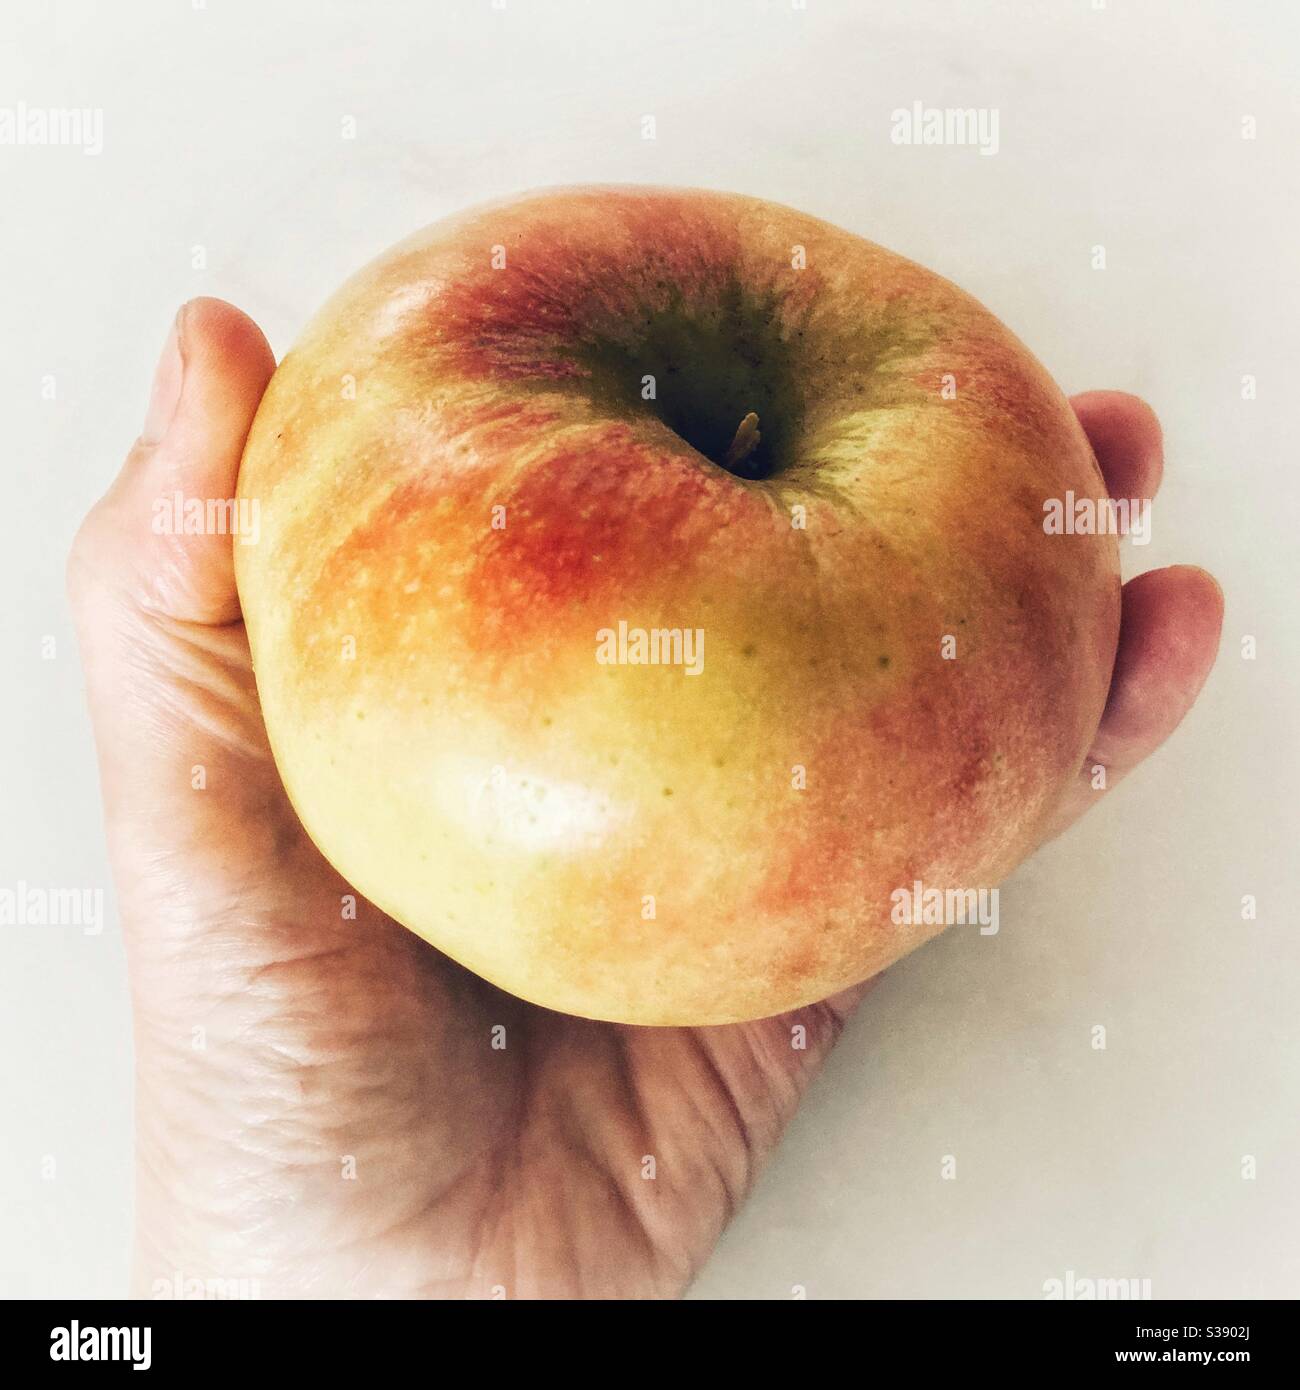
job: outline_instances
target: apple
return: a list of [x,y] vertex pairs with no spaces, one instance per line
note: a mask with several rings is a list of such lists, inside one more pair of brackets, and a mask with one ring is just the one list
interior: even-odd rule
[[638,1024],[715,1024],[766,1016],[818,1000],[878,971],[941,929],[930,913],[897,911],[901,896],[993,887],[1034,845],[1065,784],[1079,772],[1107,694],[1120,619],[1117,545],[1114,536],[1046,533],[1047,500],[1106,494],[1096,461],[1065,398],[1022,344],[984,308],[943,278],[856,236],[780,205],[725,193],[618,187],[549,191],[474,210],[415,235],[354,276],[318,316],[275,373],[246,446],[238,492],[260,506],[260,542],[236,547],[237,575],[269,737],[288,795],[320,851],[361,894],[472,971],[519,997],[568,1013]]

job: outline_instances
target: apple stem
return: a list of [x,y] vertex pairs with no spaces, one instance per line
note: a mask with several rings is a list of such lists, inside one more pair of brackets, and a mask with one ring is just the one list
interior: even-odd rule
[[753,410],[744,416],[726,453],[723,464],[729,471],[736,472],[761,441],[761,435],[758,427],[759,421],[757,414]]

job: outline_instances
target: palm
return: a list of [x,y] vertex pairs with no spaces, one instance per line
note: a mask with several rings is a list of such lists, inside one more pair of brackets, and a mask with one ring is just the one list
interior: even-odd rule
[[[283,792],[262,728],[242,623],[215,629],[149,621],[140,630],[136,647],[146,667],[186,672],[182,693],[153,716],[167,719],[166,738],[206,771],[207,789],[153,827],[169,848],[145,851],[139,872],[123,888],[128,915],[174,923],[168,935],[130,941],[135,971],[167,982],[141,1005],[141,1089],[173,1083],[178,1039],[201,1027],[204,1047],[187,1058],[188,1129],[203,1136],[188,1164],[211,1164],[213,1183],[240,1172],[250,1199],[277,1212],[264,1234],[281,1253],[262,1276],[278,1286],[296,1282],[292,1256],[309,1233],[340,1253],[311,1274],[316,1290],[337,1292],[381,1269],[390,1292],[660,1294],[680,1288],[706,1255],[831,1044],[849,1000],[747,1025],[706,1029],[639,1029],[566,1017],[512,998],[475,977],[355,896],[308,840]],[[167,869],[176,845],[193,869],[180,886]],[[176,913],[175,889],[203,911]],[[228,930],[212,931],[212,918],[226,914]]]

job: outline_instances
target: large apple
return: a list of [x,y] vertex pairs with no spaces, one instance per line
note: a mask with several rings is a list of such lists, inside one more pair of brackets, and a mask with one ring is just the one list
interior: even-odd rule
[[1104,705],[1117,638],[1120,582],[1113,535],[1048,534],[1045,501],[1106,495],[1093,454],[1065,399],[1026,348],[984,308],[944,279],[869,242],[782,206],[740,196],[638,187],[550,191],[467,213],[410,238],[348,282],[274,374],[247,446],[238,487],[260,506],[260,542],[236,547],[239,585],[269,737],[290,798],[320,850],[363,895],[473,971],[514,994],[561,1011],[640,1024],[723,1024],[812,1002],[879,970],[940,929],[898,905],[921,891],[991,887],[1029,851],[1067,781],[1077,774]]

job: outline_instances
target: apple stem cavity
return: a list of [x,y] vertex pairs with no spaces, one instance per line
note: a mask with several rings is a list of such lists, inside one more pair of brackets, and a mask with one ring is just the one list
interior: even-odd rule
[[758,446],[761,440],[758,415],[751,410],[741,420],[723,461],[723,466],[729,471],[743,476],[743,465]]

